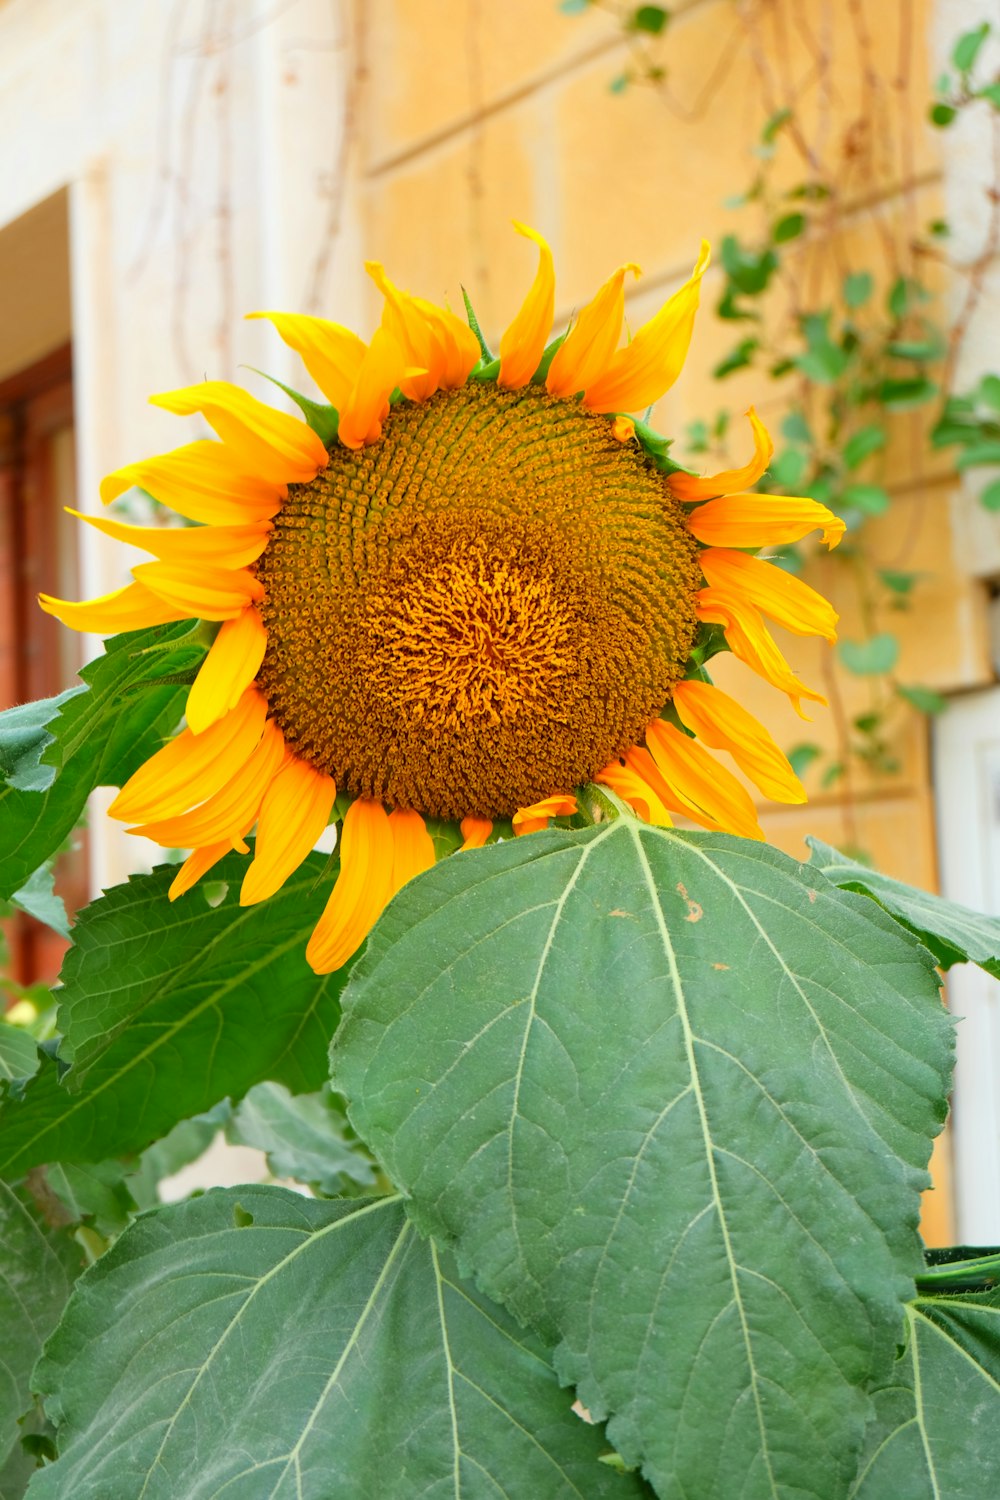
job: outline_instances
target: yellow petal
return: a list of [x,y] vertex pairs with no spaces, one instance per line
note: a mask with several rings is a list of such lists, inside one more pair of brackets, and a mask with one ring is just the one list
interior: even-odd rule
[[551,817],[568,816],[578,811],[575,795],[554,795],[516,812],[512,820],[513,829],[516,836],[538,831],[547,827]]
[[752,802],[744,787],[697,742],[662,720],[654,720],[646,729],[646,741],[655,764],[674,799],[691,819],[705,827],[759,840],[763,838]]
[[624,758],[613,761],[594,778],[597,783],[607,786],[631,806],[647,822],[657,826],[672,827],[672,820],[665,804],[656,788],[657,777],[643,774],[644,768],[641,764],[637,751],[651,759],[641,747],[634,747]]
[[248,471],[272,483],[309,482],[328,462],[327,451],[316,433],[298,418],[270,407],[239,387],[223,381],[207,381],[200,384],[151,397],[150,403],[180,415],[201,413],[232,452],[235,462]]
[[711,257],[708,242],[703,240],[700,255],[691,276],[654,317],[641,327],[628,345],[613,356],[603,373],[588,387],[583,404],[594,411],[640,411],[653,404],[676,380],[683,366],[689,347],[700,296],[700,283]]
[[516,221],[514,227],[518,233],[536,243],[540,252],[539,264],[535,279],[519,311],[500,340],[500,367],[497,383],[501,388],[519,389],[528,383],[538,367],[551,330],[554,310],[555,278],[552,254],[544,238],[535,231]]
[[240,898],[240,905],[254,904],[273,894],[306,858],[327,825],[336,795],[334,779],[293,757],[279,772],[265,792],[258,816],[255,855],[244,878]]
[[241,568],[258,558],[266,546],[272,525],[266,521],[237,526],[161,527],[142,527],[129,525],[109,518],[87,515],[66,506],[67,512],[115,539],[148,551],[160,559],[189,564],[207,563],[224,568]]
[[787,694],[796,712],[804,719],[808,718],[801,708],[801,699],[806,698],[825,705],[826,699],[806,686],[793,674],[757,609],[730,591],[706,588],[697,594],[697,613],[701,620],[722,625],[727,643],[734,654],[759,675]]
[[460,850],[465,850],[483,847],[491,836],[493,825],[492,820],[473,816],[468,816],[461,821],[460,828],[463,840]]
[[251,605],[232,618],[224,622],[207,655],[189,692],[185,711],[189,729],[197,736],[229,713],[240,701],[244,693],[254,680],[262,662],[267,644],[267,633],[256,608]]
[[340,841],[340,873],[306,949],[306,959],[316,974],[328,973],[340,968],[364,941],[391,895],[394,854],[394,841],[387,814],[380,803],[359,799],[352,803],[345,816]]
[[381,435],[383,422],[389,410],[389,397],[404,376],[406,363],[399,343],[381,326],[376,331],[368,348],[352,393],[340,413],[338,436],[341,443],[352,449],[377,441]]
[[669,477],[668,484],[673,494],[683,502],[695,502],[743,491],[759,481],[767,469],[773,455],[774,445],[767,430],[752,406],[747,413],[752,428],[754,443],[754,455],[747,464],[739,468],[720,472],[711,476],[697,477],[681,473],[674,473]]
[[422,370],[419,375],[405,377],[400,382],[401,392],[411,400],[423,401],[440,388],[455,388],[463,384],[480,355],[478,340],[465,323],[450,311],[402,291],[387,277],[381,263],[368,261],[366,269],[386,299],[381,323],[400,346],[407,364]]
[[637,277],[641,274],[639,266],[629,262],[617,269],[580,313],[573,327],[553,358],[546,380],[546,387],[554,396],[571,397],[584,391],[605,372],[617,349],[624,315],[624,279],[629,270]]
[[299,355],[312,378],[328,400],[339,412],[349,399],[360,372],[366,349],[364,341],[349,329],[331,321],[313,316],[272,312],[258,312],[247,315],[251,319],[266,319],[271,322],[285,343]]
[[58,618],[63,624],[78,631],[110,635],[173,622],[190,617],[190,611],[170,603],[148,589],[139,581],[114,592],[90,601],[73,602],[59,600],[44,594],[38,595],[38,603],[43,611]]
[[728,751],[741,769],[767,798],[784,803],[801,803],[807,800],[805,790],[788,761],[764,726],[735,700],[713,684],[693,679],[679,683],[673,689],[672,700],[681,720],[699,739],[712,748]]
[[434,843],[427,831],[423,817],[417,811],[397,809],[389,815],[389,824],[393,842],[393,862],[391,894],[395,895],[408,881],[435,863]]
[[832,643],[836,640],[838,615],[829,602],[814,589],[779,567],[740,551],[720,548],[709,548],[702,552],[699,561],[709,587],[738,593],[756,608],[793,633],[805,636],[820,636]]
[[129,829],[129,833],[147,837],[166,847],[203,847],[222,840],[238,837],[255,819],[267,788],[283,763],[286,753],[283,734],[274,720],[268,720],[260,742],[247,759],[222,788],[189,812]]
[[121,790],[109,809],[111,815],[124,821],[170,817],[191,808],[219,791],[244,765],[261,740],[267,712],[267,700],[254,688],[250,688],[230,713],[197,736],[189,728],[169,742],[138,769]]
[[226,855],[234,849],[242,853],[247,853],[247,846],[240,837],[220,841],[202,848],[195,849],[180,867],[168,891],[168,900],[173,901],[188,891],[200,878]]
[[737,548],[757,548],[796,542],[815,529],[822,529],[824,543],[831,549],[838,544],[845,531],[845,523],[825,506],[809,498],[750,494],[734,494],[708,501],[694,510],[688,519],[688,528],[698,540],[709,546]]
[[136,485],[185,518],[210,524],[239,524],[267,520],[275,515],[287,493],[287,486],[242,473],[230,449],[222,442],[204,440],[189,444],[167,453],[124,466],[105,477],[100,487],[101,500],[106,504]]
[[206,620],[224,620],[236,616],[251,603],[264,598],[263,585],[247,570],[233,570],[197,564],[189,566],[175,563],[153,562],[138,565],[133,571],[134,576],[159,598],[183,612],[181,617],[194,617]]

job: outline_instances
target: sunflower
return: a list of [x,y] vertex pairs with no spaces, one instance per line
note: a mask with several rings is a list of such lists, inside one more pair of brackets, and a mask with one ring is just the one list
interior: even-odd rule
[[385,300],[381,323],[368,345],[347,328],[317,317],[259,312],[297,354],[331,405],[301,401],[305,422],[216,380],[151,398],[176,415],[200,414],[218,436],[122,467],[102,481],[105,504],[135,485],[195,525],[145,528],[88,515],[82,521],[152,554],[125,589],[86,603],[40,598],[42,607],[76,630],[109,634],[196,617],[220,625],[186,701],[186,726],[129,779],[109,811],[160,846],[190,851],[169,890],[175,900],[257,828],[239,899],[246,905],[267,899],[294,872],[331,821],[341,819],[339,872],[306,953],[317,973],[338,969],[359,946],[393,893],[443,853],[534,831],[577,812],[576,789],[601,782],[654,825],[679,814],[707,828],[762,838],[749,792],[709,751],[724,750],[768,799],[806,800],[790,764],[762,725],[709,679],[704,661],[724,647],[792,699],[825,701],[792,673],[763,616],[798,634],[835,638],[836,614],[804,583],[753,553],[820,529],[829,547],[839,542],[844,524],[814,500],[752,494],[774,451],[762,422],[749,411],[754,454],[743,467],[700,478],[671,463],[663,440],[625,413],[644,411],[674,383],[686,357],[709,253],[705,244],[689,280],[620,348],[628,265],[620,266],[553,344],[554,270],[549,246],[530,228],[514,226],[539,247],[537,275],[493,358],[477,331],[452,312],[398,289],[375,262],[367,267]]

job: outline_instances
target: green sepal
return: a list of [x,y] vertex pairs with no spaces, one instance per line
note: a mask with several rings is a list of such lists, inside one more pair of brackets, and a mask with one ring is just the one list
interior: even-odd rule
[[488,362],[477,365],[470,373],[470,378],[482,381],[495,381],[498,376],[501,364],[499,357],[494,357]]
[[[724,633],[724,628],[720,624],[701,622],[695,640],[691,649],[689,658],[688,677],[692,675],[714,656],[730,649]],[[695,672],[691,670],[693,665]]]
[[569,329],[548,344],[544,350],[539,365],[531,379],[531,384],[544,384],[546,379],[553,359],[568,335]]
[[682,472],[693,473],[675,462],[669,457],[668,449],[672,446],[673,440],[660,435],[644,421],[633,419],[634,423],[635,435],[645,453],[659,470],[665,473]]
[[493,363],[494,357],[485,339],[467,291],[463,285],[462,294],[469,326],[479,342],[483,363],[488,364]]
[[299,406],[308,425],[328,448],[337,440],[339,425],[339,412],[333,405],[315,402],[269,374],[254,367],[248,367],[254,372],[278,387]]

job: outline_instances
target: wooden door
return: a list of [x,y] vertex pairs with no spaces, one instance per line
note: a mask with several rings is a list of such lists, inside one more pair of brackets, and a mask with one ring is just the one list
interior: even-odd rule
[[[79,597],[79,571],[75,523],[63,507],[75,505],[75,454],[70,350],[66,348],[0,384],[0,709],[36,698],[54,696],[73,683],[81,660],[79,639],[37,608],[36,596],[41,590],[63,597]],[[66,944],[48,928],[21,912],[3,922],[8,954],[7,974],[18,986],[55,980]],[[83,832],[78,830],[56,867],[56,886],[71,913],[88,898],[87,866]]]

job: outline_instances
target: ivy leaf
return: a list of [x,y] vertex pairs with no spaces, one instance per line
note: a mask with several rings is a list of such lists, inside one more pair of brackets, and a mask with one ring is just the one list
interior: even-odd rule
[[503,1494],[518,1500],[636,1500],[647,1491],[639,1478],[610,1471],[598,1461],[607,1448],[602,1432],[575,1417],[539,1342],[457,1274],[451,1258],[420,1239],[397,1199],[312,1202],[278,1187],[243,1187],[212,1193],[141,1218],[83,1278],[36,1371],[35,1384],[57,1424],[58,1460],[33,1479],[32,1500],[97,1500],[126,1491],[152,1500],[208,1500],[224,1491],[248,1500],[328,1500],[332,1496],[406,1500]]
[[980,503],[989,511],[993,512],[1000,511],[1000,477],[985,487],[979,496]]
[[887,379],[882,381],[878,388],[878,400],[888,411],[903,411],[913,409],[934,399],[938,394],[938,386],[928,378],[920,376],[907,379]]
[[31,1404],[30,1376],[43,1344],[59,1318],[71,1286],[64,1260],[29,1212],[6,1184],[0,1181],[0,1326],[4,1333],[0,1349],[0,1470],[16,1447],[20,1434],[18,1422]]
[[783,244],[801,235],[806,227],[806,216],[800,212],[794,212],[781,217],[772,227],[772,239],[775,244]]
[[349,986],[333,1055],[335,1085],[422,1229],[448,1238],[486,1291],[557,1344],[555,1366],[597,1418],[613,1413],[608,1436],[627,1464],[639,1463],[660,1494],[753,1500],[785,1493],[834,1500],[846,1494],[869,1408],[864,1382],[889,1376],[905,1297],[923,1264],[914,1225],[931,1139],[944,1116],[952,1037],[928,954],[884,914],[768,847],[730,837],[659,830],[623,818],[585,831],[553,831],[457,857],[411,881],[384,915]]
[[809,835],[807,842],[813,850],[809,868],[815,867],[834,884],[870,897],[917,937],[931,951],[939,965],[946,969],[958,962],[972,961],[995,977],[1000,978],[1000,918],[985,915],[959,904],[898,881],[859,864],[820,840]]
[[961,72],[969,72],[974,66],[980,50],[990,31],[990,23],[984,21],[977,27],[962,34],[955,43],[952,53],[952,63]]
[[855,469],[867,458],[884,447],[886,442],[886,434],[884,428],[876,424],[868,424],[855,432],[845,441],[842,452],[843,462],[849,470]]
[[852,1500],[883,1500],[890,1496],[908,1500],[980,1500],[994,1491],[1000,1467],[1000,1297],[995,1293],[942,1298],[918,1297],[906,1310],[906,1344],[891,1384],[875,1394],[876,1417],[871,1426]]
[[1000,110],[1000,81],[986,86],[977,92],[977,97],[985,99],[992,104],[994,108]]
[[973,467],[991,465],[1000,463],[1000,440],[990,439],[971,442],[956,459],[956,466],[961,471]]
[[45,860],[59,849],[79,819],[91,790],[100,785],[120,785],[158,747],[176,726],[183,710],[183,688],[167,679],[190,672],[202,659],[205,647],[197,626],[184,623],[120,635],[105,642],[105,654],[81,669],[84,685],[52,699],[0,714],[0,765],[8,774],[0,789],[0,900],[14,895]]
[[922,713],[930,715],[935,715],[944,711],[947,707],[947,699],[934,690],[922,685],[907,685],[897,684],[895,690],[898,695]]
[[226,1132],[229,1141],[265,1151],[270,1169],[275,1176],[287,1177],[306,1183],[329,1197],[343,1193],[346,1180],[370,1188],[376,1180],[371,1160],[357,1144],[345,1138],[344,1121],[325,1092],[294,1096],[281,1084],[266,1082],[255,1085],[240,1103]]
[[846,275],[843,285],[843,294],[846,305],[853,310],[862,306],[870,299],[874,286],[874,280],[870,272],[864,271]]
[[848,486],[842,493],[841,498],[842,506],[856,510],[867,516],[877,516],[885,513],[890,505],[890,498],[887,491],[882,486],[858,483]]
[[239,907],[237,894],[247,860],[235,854],[217,866],[217,876],[229,884],[224,899],[213,907],[198,887],[173,904],[166,897],[177,867],[166,866],[114,888],[80,912],[62,974],[60,1021],[64,1033],[59,1060],[64,1079],[49,1064],[24,1091],[23,1103],[9,1103],[0,1116],[0,1170],[10,1178],[41,1162],[94,1162],[140,1150],[180,1121],[214,1106],[225,1094],[237,1099],[257,1082],[271,1078],[301,1093],[322,1084],[325,1052],[338,1018],[338,995],[347,970],[317,978],[305,963],[304,946],[326,898],[327,886],[316,888],[327,861],[312,855],[280,891],[259,906]]
[[838,655],[844,666],[855,675],[878,675],[890,672],[897,662],[900,648],[898,638],[890,633],[882,631],[863,642],[841,640],[837,647]]

